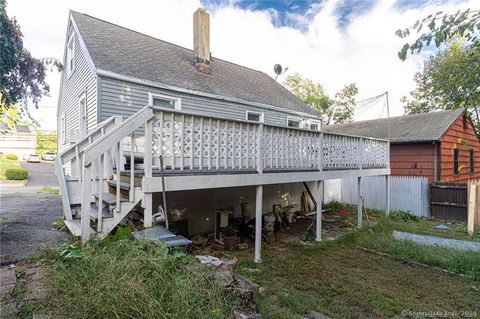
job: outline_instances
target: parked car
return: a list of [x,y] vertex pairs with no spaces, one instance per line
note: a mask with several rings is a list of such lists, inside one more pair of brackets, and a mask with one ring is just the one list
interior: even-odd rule
[[34,163],[39,163],[40,161],[40,156],[35,154],[30,154],[26,159],[27,162]]
[[54,161],[56,157],[56,155],[52,152],[46,152],[42,155],[42,159],[46,161]]

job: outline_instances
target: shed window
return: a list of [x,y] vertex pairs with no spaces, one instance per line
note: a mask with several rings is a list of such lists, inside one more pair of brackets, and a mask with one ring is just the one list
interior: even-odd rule
[[259,122],[263,123],[264,121],[264,114],[259,112],[250,111],[246,111],[246,120],[251,121]]
[[66,63],[67,75],[70,76],[73,72],[75,69],[75,33],[72,33],[72,34],[69,39],[67,45],[67,59]]
[[287,126],[291,127],[300,128],[301,128],[301,119],[289,117],[287,119]]
[[474,150],[470,150],[470,173],[472,173],[473,175],[474,171]]
[[180,98],[173,97],[169,96],[155,94],[149,93],[149,105],[151,105],[157,107],[170,109],[181,110],[181,102]]
[[459,152],[458,148],[455,148],[454,151],[454,175],[458,175],[459,173]]

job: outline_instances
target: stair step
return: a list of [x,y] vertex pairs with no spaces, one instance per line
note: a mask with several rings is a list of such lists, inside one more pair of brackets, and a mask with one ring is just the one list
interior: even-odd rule
[[[130,190],[131,186],[130,188],[130,183],[126,182],[120,182],[120,188],[126,190]],[[116,181],[107,181],[108,185],[113,186],[111,187],[115,187],[117,186]]]
[[[79,219],[75,219],[71,220],[65,220],[64,222],[65,224],[72,234],[72,235],[76,237],[81,236],[81,220]],[[90,234],[91,232],[93,234],[97,232],[90,227]]]
[[[109,193],[103,193],[102,196],[102,201],[110,205],[115,205],[116,203],[116,195]],[[128,199],[124,197],[121,196],[120,199],[121,202],[125,202],[129,200]],[[99,192],[92,195],[94,195],[94,197],[98,199],[100,196]]]
[[[90,212],[90,217],[92,221],[97,221],[98,217],[98,207],[94,206],[92,206]],[[104,219],[113,218],[114,216],[108,212],[104,210],[103,209],[102,215],[102,219]]]

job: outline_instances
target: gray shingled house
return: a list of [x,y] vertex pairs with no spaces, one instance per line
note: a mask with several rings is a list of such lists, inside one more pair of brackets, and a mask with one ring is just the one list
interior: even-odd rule
[[[184,220],[189,235],[210,231],[214,228],[216,211],[226,209],[236,216],[256,217],[256,259],[260,260],[260,246],[262,214],[270,210],[274,203],[299,205],[303,182],[307,182],[320,204],[324,179],[352,176],[388,175],[388,141],[323,133],[320,115],[266,74],[216,57],[210,54],[209,15],[201,8],[194,13],[193,51],[81,13],[71,11],[68,20],[62,77],[58,108],[58,142],[57,173],[61,189],[66,224],[72,232],[86,240],[92,235],[105,236],[126,217],[134,213],[142,219],[145,227],[151,227],[156,216],[167,227]],[[316,238],[321,239],[321,228],[319,223]],[[317,206],[317,213],[321,214],[321,205]]]

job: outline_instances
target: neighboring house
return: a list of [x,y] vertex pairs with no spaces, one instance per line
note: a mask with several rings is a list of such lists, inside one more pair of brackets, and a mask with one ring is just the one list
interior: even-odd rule
[[7,154],[15,154],[21,159],[24,155],[35,154],[37,143],[37,138],[36,133],[30,130],[29,126],[25,125],[14,125],[13,127],[9,127],[6,123],[2,123],[0,127],[0,152]]
[[[476,132],[472,122],[463,109],[451,111],[443,111],[394,117],[389,120],[385,119],[370,120],[326,126],[324,131],[336,133],[368,136],[378,138],[390,139],[390,166],[392,175],[415,176],[427,176],[431,182],[439,181],[464,182],[470,179],[480,179],[480,138]],[[387,131],[390,126],[390,135]]]
[[[214,230],[216,210],[224,208],[238,214],[241,204],[252,209],[243,213],[257,218],[256,260],[260,258],[260,247],[262,212],[271,211],[273,203],[280,203],[287,198],[299,207],[301,193],[304,189],[302,182],[307,182],[320,203],[323,192],[316,192],[324,179],[389,174],[387,157],[388,141],[321,134],[321,116],[265,73],[222,60],[210,54],[209,14],[201,8],[194,13],[194,32],[193,51],[72,10],[68,21],[64,62],[58,108],[58,144],[57,171],[67,225],[72,232],[86,240],[94,233],[105,237],[131,210],[143,215],[144,227],[152,227],[152,213],[162,214],[162,206],[187,212],[170,217],[170,225],[183,218],[187,220],[188,235]],[[163,204],[162,191],[167,191],[167,203]],[[317,206],[317,214],[321,213],[321,205]]]

